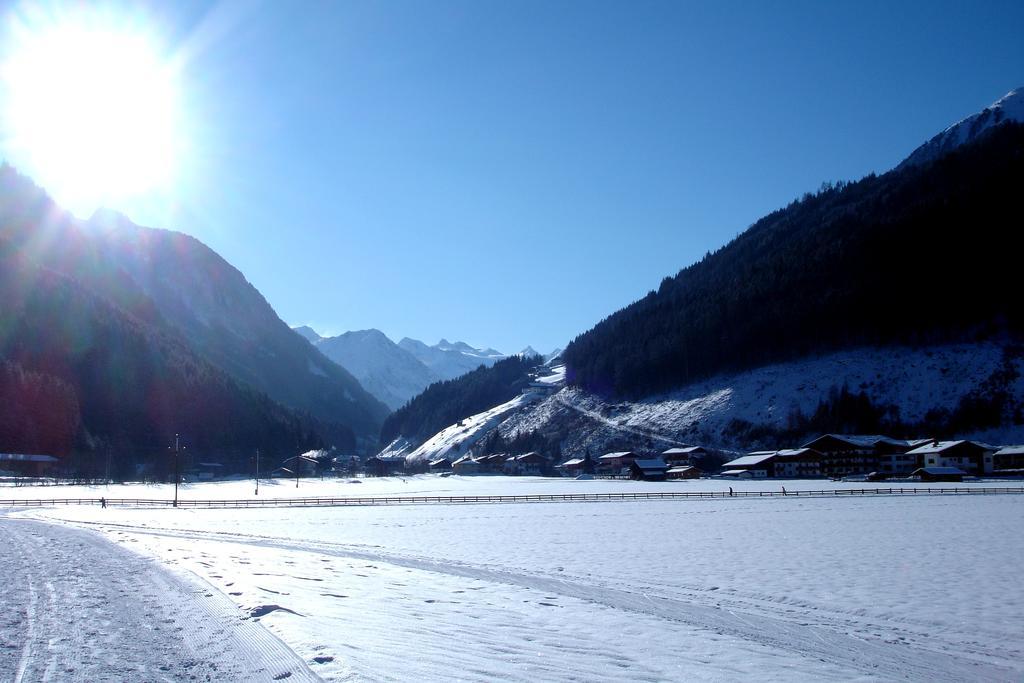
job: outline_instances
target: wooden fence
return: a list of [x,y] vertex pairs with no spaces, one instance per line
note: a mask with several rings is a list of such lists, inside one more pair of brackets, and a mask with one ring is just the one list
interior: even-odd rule
[[[328,497],[290,498],[259,498],[232,500],[202,500],[180,499],[176,503],[178,508],[260,508],[448,504],[548,503],[553,502],[597,502],[651,500],[785,498],[874,496],[973,495],[1024,494],[1024,487],[954,487],[948,488],[910,487],[906,488],[881,488],[775,491],[712,491],[544,494],[517,495]],[[49,507],[67,505],[101,505],[101,498],[50,498],[42,499],[0,500],[0,507]],[[105,498],[107,506],[158,508],[175,507],[172,499]]]

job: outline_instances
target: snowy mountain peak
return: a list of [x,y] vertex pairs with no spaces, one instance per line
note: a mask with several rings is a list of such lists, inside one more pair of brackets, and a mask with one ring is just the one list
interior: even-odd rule
[[544,355],[536,351],[533,347],[528,345],[517,354],[522,357],[535,356],[540,356]]
[[323,338],[317,332],[310,327],[304,325],[291,328],[296,332],[311,343],[316,344]]
[[966,143],[970,142],[989,129],[1007,122],[1024,123],[1024,88],[1016,88],[985,109],[952,125],[918,148],[900,164],[898,168],[923,164],[939,157]]

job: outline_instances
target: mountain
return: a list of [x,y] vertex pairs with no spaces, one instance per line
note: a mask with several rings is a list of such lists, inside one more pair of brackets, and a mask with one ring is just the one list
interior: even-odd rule
[[[364,388],[392,410],[399,408],[439,378],[413,355],[393,342],[379,330],[350,331],[338,336],[325,338],[321,337],[307,327],[305,335],[299,328],[295,330],[310,339],[323,354],[350,372]],[[316,335],[314,342],[312,335]]]
[[994,127],[932,162],[903,166],[883,175],[827,187],[761,219],[731,243],[663,281],[657,291],[615,313],[575,339],[564,352],[570,384],[610,397],[641,398],[712,376],[854,346],[896,344],[928,344],[996,338],[1020,339],[1024,330],[1024,311],[1015,274],[1019,266],[1020,189],[1024,184],[1024,126],[1008,122]]
[[[978,438],[995,443],[1019,443],[1024,437],[1024,305],[1019,296],[1020,187],[1024,186],[1024,126],[1008,119],[1006,97],[1002,115],[975,116],[966,121],[1001,121],[982,130],[970,123],[956,145],[936,145],[937,156],[903,164],[883,175],[825,187],[763,218],[724,247],[661,282],[660,287],[577,337],[563,353],[569,385],[542,400],[518,401],[506,394],[434,432],[402,444],[407,457],[473,449],[474,453],[539,451],[554,457],[581,457],[614,450],[653,452],[693,442],[727,452],[798,445],[821,433],[885,433],[899,437]],[[412,433],[413,429],[394,430],[388,422],[383,436]]]
[[[216,416],[226,418],[208,428],[220,433],[208,443],[245,444],[268,430],[275,419],[294,433],[318,436],[292,440],[297,447],[321,443],[354,446],[354,438],[374,439],[387,409],[364,391],[353,377],[296,336],[238,271],[199,241],[180,233],[138,227],[122,216],[104,210],[84,222],[61,210],[38,188],[6,164],[0,170],[0,237],[3,247],[6,310],[22,310],[18,319],[5,317],[0,356],[7,364],[6,376],[37,373],[75,391],[87,439],[79,438],[75,448],[109,437],[134,447],[152,448],[155,441],[166,442],[166,428],[192,437]],[[100,396],[116,387],[127,400]],[[48,324],[55,330],[52,340],[45,338]],[[113,432],[128,430],[123,439]],[[242,410],[243,404],[260,407]]]
[[460,377],[432,384],[423,392],[387,417],[381,431],[381,443],[390,443],[401,437],[405,441],[417,445],[444,428],[520,395],[530,381],[530,371],[542,362],[538,356],[526,357],[516,355],[505,358],[488,367],[482,366]]
[[94,245],[99,262],[94,264],[68,263],[69,270],[81,279],[87,271],[94,287],[112,297],[119,294],[106,280],[106,273],[122,273],[130,282],[132,290],[149,299],[166,323],[176,328],[199,354],[240,381],[250,385],[284,405],[309,413],[325,423],[343,423],[362,438],[375,434],[388,410],[361,387],[355,377],[297,338],[291,329],[281,320],[259,292],[233,266],[195,238],[177,232],[139,227],[120,215],[105,212],[95,215],[79,232]]
[[453,379],[474,370],[482,365],[489,366],[507,356],[493,349],[476,349],[463,342],[452,343],[444,339],[434,346],[429,346],[420,341],[404,337],[397,345],[410,353],[442,380]]
[[315,330],[307,326],[300,326],[292,328],[292,329],[301,336],[314,345],[323,339]]
[[898,168],[920,165],[932,161],[962,145],[977,139],[979,135],[995,126],[1008,122],[1024,123],[1024,88],[1017,88],[980,112],[970,116],[949,127],[919,147],[904,160]]

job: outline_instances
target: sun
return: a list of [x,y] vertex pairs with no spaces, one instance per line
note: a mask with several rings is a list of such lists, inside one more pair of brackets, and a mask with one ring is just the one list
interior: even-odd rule
[[0,113],[4,148],[60,201],[66,201],[72,210],[88,211],[164,190],[175,181],[182,143],[178,68],[160,53],[157,41],[133,23],[121,25],[107,17],[56,17],[20,19],[10,24],[0,66]]

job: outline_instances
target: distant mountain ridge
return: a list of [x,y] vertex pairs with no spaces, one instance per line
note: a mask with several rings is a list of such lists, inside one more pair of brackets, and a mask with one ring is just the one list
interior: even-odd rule
[[508,356],[492,348],[478,349],[460,341],[452,342],[442,338],[434,347],[417,340],[404,338],[397,345],[379,330],[373,329],[347,332],[333,337],[324,337],[309,326],[298,326],[292,329],[312,344],[326,356],[353,374],[366,389],[391,409],[396,411],[433,383],[457,378],[483,365],[488,367]]

